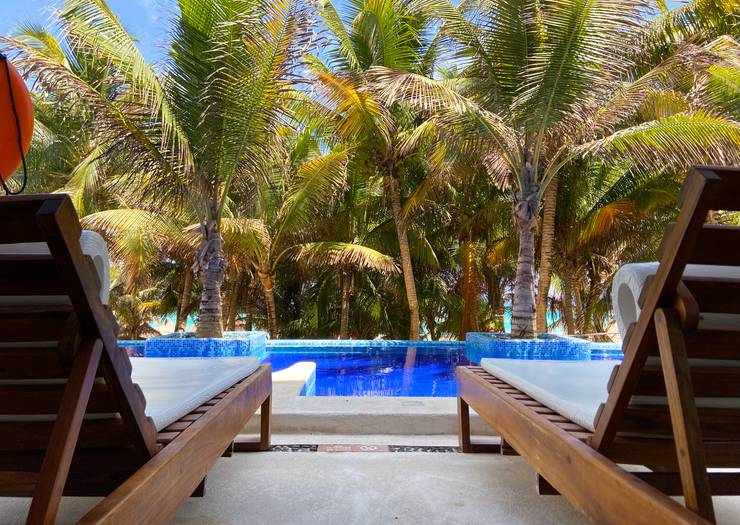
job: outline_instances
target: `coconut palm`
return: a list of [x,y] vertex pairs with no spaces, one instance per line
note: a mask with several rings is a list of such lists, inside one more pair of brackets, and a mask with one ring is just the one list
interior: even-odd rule
[[16,51],[21,65],[47,90],[80,102],[93,113],[90,124],[97,142],[117,171],[125,173],[144,201],[189,207],[200,222],[201,245],[195,259],[202,290],[198,329],[199,336],[212,337],[222,334],[222,308],[221,287],[226,269],[220,226],[233,186],[261,170],[263,147],[286,117],[285,95],[310,37],[305,7],[297,0],[271,1],[179,0],[166,63],[159,69],[147,63],[124,28],[103,0],[64,0],[56,17],[69,46],[94,59],[94,63],[112,64],[112,74],[93,84],[75,73],[71,67],[20,40],[4,39]]
[[645,71],[636,59],[645,38],[648,3],[641,0],[587,2],[574,0],[545,4],[532,0],[485,0],[456,7],[446,0],[423,0],[426,12],[443,20],[442,32],[459,45],[459,58],[468,64],[458,81],[434,80],[411,72],[379,67],[374,68],[375,81],[382,87],[386,101],[404,101],[428,113],[441,140],[465,142],[470,147],[477,146],[493,170],[506,169],[519,245],[512,309],[512,334],[522,337],[534,336],[534,304],[535,236],[542,200],[550,184],[571,161],[588,156],[628,161],[650,169],[710,160],[716,163],[737,163],[740,141],[740,125],[728,115],[692,103],[686,96],[680,109],[641,123],[638,110],[653,96],[664,102],[682,96],[677,87],[716,64],[727,64],[737,56],[737,44],[730,38],[721,38],[704,45],[685,43],[666,59]]
[[328,53],[328,66],[315,59],[313,63],[313,71],[318,92],[333,112],[328,115],[336,120],[336,132],[354,148],[353,167],[371,176],[378,174],[382,177],[384,190],[391,209],[396,230],[409,315],[408,339],[418,339],[420,331],[419,307],[409,237],[408,217],[404,213],[403,192],[407,183],[405,161],[412,151],[402,146],[404,131],[416,127],[413,117],[401,108],[382,103],[374,94],[366,72],[375,66],[383,66],[424,75],[432,73],[436,56],[437,42],[431,35],[429,23],[430,18],[414,8],[409,0],[359,0],[351,2],[343,11],[346,24],[332,3],[325,0],[321,4],[320,13],[333,38]]
[[349,338],[350,301],[354,286],[355,273],[361,271],[372,270],[387,274],[394,274],[398,272],[398,268],[392,258],[366,246],[352,243],[324,241],[320,242],[306,243],[297,247],[293,257],[311,267],[332,267],[338,271],[341,283],[340,318],[339,338],[344,339]]

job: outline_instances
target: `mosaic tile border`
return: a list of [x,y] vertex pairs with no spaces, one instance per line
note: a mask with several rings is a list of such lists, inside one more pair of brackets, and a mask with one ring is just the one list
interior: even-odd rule
[[267,340],[266,344],[268,348],[272,348],[301,346],[314,348],[335,347],[386,347],[401,346],[406,347],[410,346],[419,347],[441,347],[464,346],[466,342],[460,341],[419,341],[397,340],[368,340],[334,339],[323,340],[311,339],[277,339],[275,340]]
[[294,452],[303,453],[310,452],[343,453],[351,452],[358,453],[380,453],[384,452],[393,453],[461,453],[461,449],[456,446],[426,446],[392,445],[353,444],[281,444],[279,445],[271,445],[267,452]]

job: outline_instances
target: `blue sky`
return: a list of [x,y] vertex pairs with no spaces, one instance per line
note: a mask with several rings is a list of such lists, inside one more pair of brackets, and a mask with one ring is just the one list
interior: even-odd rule
[[[147,59],[153,60],[160,56],[168,23],[168,14],[176,0],[108,0],[109,6],[119,17],[124,25],[139,41],[141,51]],[[0,0],[0,34],[7,35],[12,33],[23,22],[44,23],[48,20],[49,7],[55,5],[55,0]]]
[[[128,31],[138,39],[141,51],[148,60],[153,61],[161,57],[168,25],[168,16],[176,4],[176,0],[107,0],[112,11],[117,14]],[[47,21],[50,7],[56,4],[56,0],[0,0],[0,34],[6,35],[12,33],[21,22],[43,23]],[[668,5],[673,8],[681,2],[675,0],[669,0]]]

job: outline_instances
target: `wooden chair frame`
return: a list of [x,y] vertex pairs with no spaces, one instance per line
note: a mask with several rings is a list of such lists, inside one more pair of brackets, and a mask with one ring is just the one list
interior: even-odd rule
[[[624,358],[610,378],[608,400],[599,408],[593,433],[544,406],[517,389],[479,367],[461,367],[457,369],[460,444],[464,452],[476,451],[477,445],[471,441],[468,412],[471,406],[486,422],[498,430],[502,438],[501,451],[512,450],[521,455],[537,470],[540,493],[560,493],[595,523],[705,523],[715,521],[711,495],[740,495],[740,473],[708,473],[708,467],[740,467],[740,408],[697,408],[696,398],[740,397],[740,368],[713,365],[728,360],[740,361],[740,332],[702,329],[700,312],[740,313],[740,280],[682,278],[688,263],[740,266],[740,228],[703,224],[710,210],[740,210],[740,170],[734,168],[702,167],[691,170],[680,195],[681,212],[675,224],[667,231],[661,247],[659,268],[640,298],[641,313],[636,323],[630,327],[623,343]],[[668,406],[639,404],[633,396],[665,396]],[[647,472],[627,472],[616,463],[646,466]],[[666,495],[684,495],[685,508]]]
[[254,449],[265,450],[270,446],[271,365],[261,365],[257,371],[158,433],[151,419],[145,416],[145,397],[131,379],[131,363],[126,353],[117,347],[118,326],[112,314],[99,300],[100,283],[90,258],[82,254],[79,242],[81,228],[71,201],[65,194],[0,197],[0,244],[46,242],[50,255],[0,255],[0,296],[69,296],[69,304],[0,307],[0,414],[43,416],[41,420],[17,418],[0,422],[0,496],[33,496],[26,523],[30,524],[54,524],[62,495],[108,496],[79,522],[162,524],[172,521],[180,504],[191,495],[203,495],[205,475],[219,457],[231,453],[234,439],[252,415],[261,407],[261,436]]

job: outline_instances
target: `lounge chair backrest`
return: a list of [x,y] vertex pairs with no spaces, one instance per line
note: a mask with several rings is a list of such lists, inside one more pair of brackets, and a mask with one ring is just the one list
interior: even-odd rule
[[[99,300],[100,284],[91,259],[82,253],[79,243],[81,227],[71,200],[64,194],[0,197],[0,245],[45,242],[48,246],[50,255],[0,254],[0,367],[0,494],[31,494],[55,475],[53,463],[64,455],[60,447],[72,447],[74,454],[66,492],[89,491],[90,487],[74,487],[75,472],[101,472],[100,491],[104,494],[157,452],[156,429],[144,413],[145,401],[140,389],[131,382],[131,363],[127,355],[116,347],[118,327],[112,314]],[[55,421],[68,420],[72,427],[75,417],[82,419],[78,436],[66,434]],[[67,295],[69,300],[50,302],[41,299]],[[110,458],[114,458],[118,466],[112,466]]]
[[[740,227],[705,223],[710,212],[717,210],[740,211],[740,172],[737,168],[697,167],[690,172],[682,188],[679,199],[680,211],[677,221],[667,229],[659,253],[659,269],[640,298],[641,312],[637,322],[629,328],[623,344],[624,360],[612,376],[609,386],[609,397],[599,412],[591,444],[601,451],[612,450],[616,436],[634,439],[644,437],[672,438],[674,434],[670,411],[665,398],[672,396],[666,389],[665,373],[675,371],[660,360],[659,332],[664,341],[679,341],[688,370],[703,441],[739,442],[740,438],[740,309],[740,280],[729,278],[681,279],[687,264],[740,266]],[[708,447],[706,452],[709,467],[727,463],[727,454],[722,460],[720,449]],[[704,326],[701,320],[707,313],[724,315],[722,328]],[[665,446],[656,446],[651,453],[658,454],[675,454],[672,440],[664,439]],[[740,448],[725,448],[740,464]],[[656,330],[656,318],[670,328]]]

